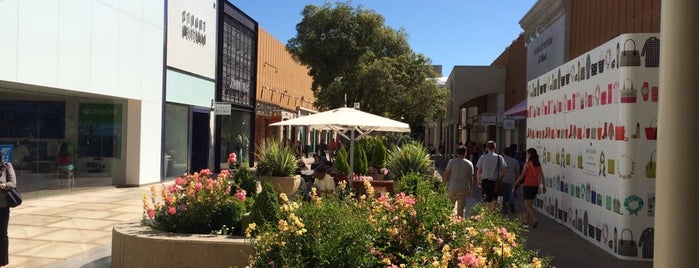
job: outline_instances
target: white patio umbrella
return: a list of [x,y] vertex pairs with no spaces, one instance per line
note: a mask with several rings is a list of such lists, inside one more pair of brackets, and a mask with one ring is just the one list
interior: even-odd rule
[[[353,173],[354,156],[354,141],[360,139],[373,131],[396,132],[409,132],[410,128],[408,124],[380,116],[347,107],[343,107],[328,111],[270,124],[270,126],[307,126],[312,129],[321,130],[332,130],[344,137],[350,140],[350,169]],[[347,131],[348,129],[351,133],[349,137],[342,131]],[[359,135],[355,136],[356,131]]]

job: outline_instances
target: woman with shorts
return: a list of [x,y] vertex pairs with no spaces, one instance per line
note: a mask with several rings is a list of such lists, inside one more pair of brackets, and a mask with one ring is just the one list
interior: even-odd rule
[[538,222],[533,207],[533,202],[539,190],[539,185],[542,185],[543,194],[546,192],[546,186],[540,181],[544,178],[542,169],[537,152],[533,147],[526,150],[526,162],[522,171],[514,184],[513,189],[522,182],[523,187],[524,197],[523,196],[526,211],[526,215],[523,224],[531,226],[533,228],[537,228]]

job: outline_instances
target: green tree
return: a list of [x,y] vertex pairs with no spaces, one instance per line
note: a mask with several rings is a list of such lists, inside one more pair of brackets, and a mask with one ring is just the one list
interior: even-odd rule
[[438,88],[435,81],[430,78],[435,76],[430,65],[430,60],[423,55],[415,53],[409,46],[406,34],[403,29],[395,30],[384,25],[385,21],[381,15],[371,10],[365,10],[362,6],[352,7],[350,2],[339,2],[334,5],[328,4],[321,6],[307,5],[302,12],[303,19],[297,26],[297,35],[288,41],[287,48],[295,59],[310,68],[309,73],[313,78],[312,88],[316,99],[315,106],[321,109],[330,109],[345,106],[345,94],[347,98],[347,103],[360,102],[362,110],[406,122],[410,125],[414,133],[420,133],[424,130],[425,120],[442,117],[444,113],[445,92]]

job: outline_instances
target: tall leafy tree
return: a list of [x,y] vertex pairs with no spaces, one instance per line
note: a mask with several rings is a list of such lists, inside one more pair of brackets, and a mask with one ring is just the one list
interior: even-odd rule
[[323,6],[307,5],[302,12],[303,20],[296,26],[298,34],[287,42],[287,49],[297,61],[309,67],[309,73],[313,78],[312,88],[316,99],[315,106],[321,109],[332,109],[360,101],[362,110],[409,123],[414,134],[422,133],[426,119],[441,117],[444,113],[443,103],[447,95],[430,78],[434,76],[429,59],[412,51],[407,42],[407,36],[403,29],[395,30],[384,25],[385,21],[383,17],[372,10],[366,10],[362,6],[352,7],[350,2],[339,2],[332,5],[327,3]]

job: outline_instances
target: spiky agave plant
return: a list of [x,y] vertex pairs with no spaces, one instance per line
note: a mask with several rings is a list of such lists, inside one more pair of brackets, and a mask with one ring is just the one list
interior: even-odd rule
[[415,142],[411,142],[390,150],[387,156],[386,165],[391,172],[396,175],[397,179],[412,172],[419,174],[428,175],[430,170],[430,164],[429,154],[426,148],[421,143]]
[[284,177],[292,176],[296,168],[296,164],[297,162],[295,154],[292,148],[288,147],[273,139],[268,139],[261,145],[257,154],[258,161],[257,168],[257,175],[267,176]]

